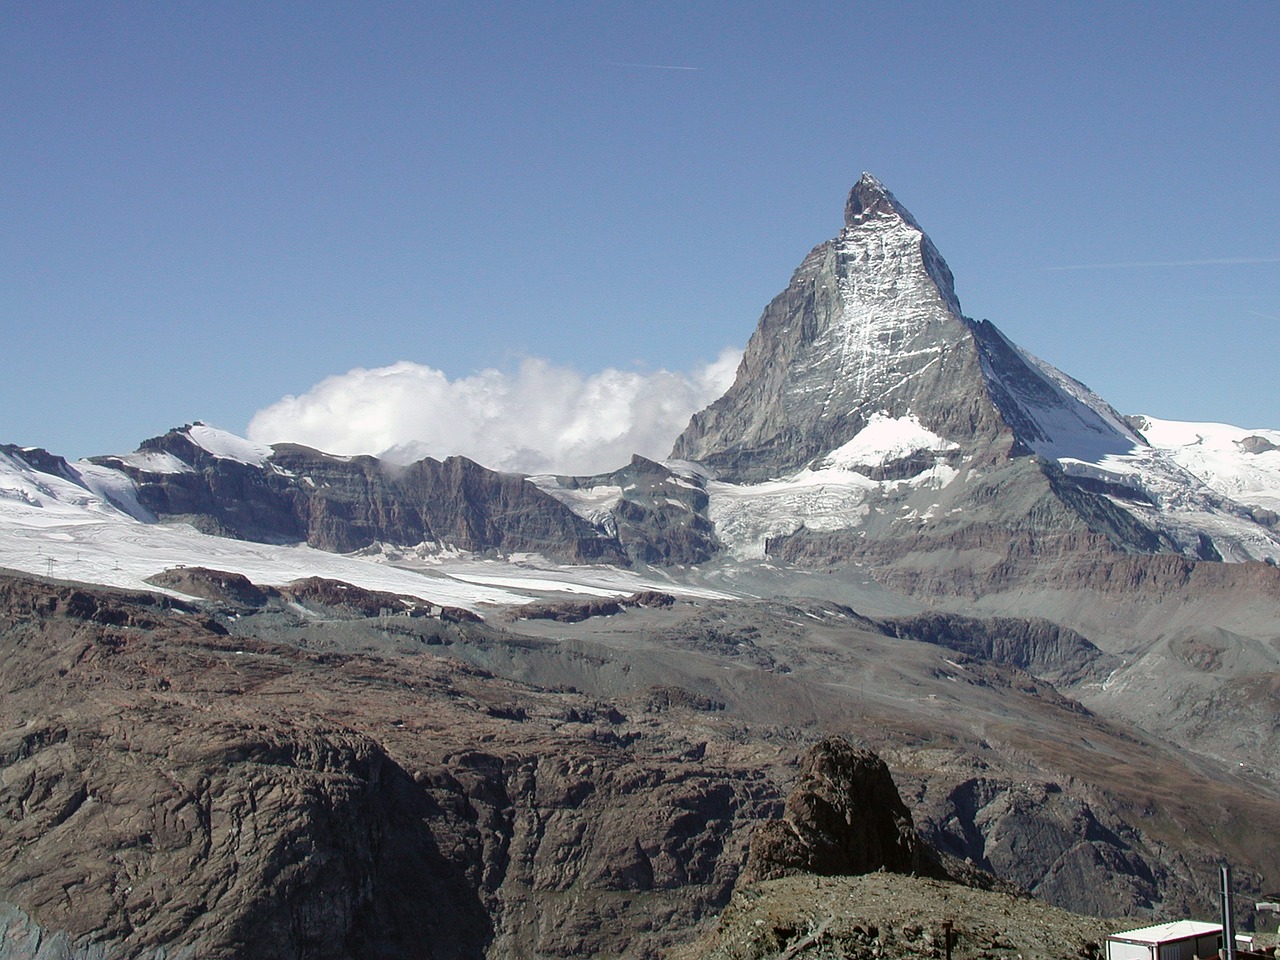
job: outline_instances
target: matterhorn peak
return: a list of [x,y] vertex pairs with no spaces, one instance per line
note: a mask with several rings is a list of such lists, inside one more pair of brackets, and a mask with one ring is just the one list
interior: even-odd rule
[[725,477],[761,479],[793,471],[849,441],[877,415],[895,420],[913,415],[941,437],[999,429],[987,424],[990,401],[963,387],[981,378],[979,359],[953,287],[951,272],[914,218],[874,176],[864,173],[848,195],[844,227],[836,237],[814,249],[796,271],[788,288],[767,307],[747,347],[737,380],[723,398],[695,417],[672,451],[677,458],[703,461]]
[[787,288],[767,306],[745,352],[736,382],[723,397],[695,416],[672,450],[676,458],[704,462],[723,478],[750,481],[783,475],[826,460],[871,425],[889,423],[927,431],[950,450],[982,451],[984,456],[1032,452],[1054,457],[1124,452],[1141,442],[1108,406],[1084,387],[1013,345],[988,322],[978,323],[963,317],[950,270],[920,225],[879,180],[865,172],[849,193],[842,231],[813,250],[797,270]]
[[913,217],[881,182],[869,172],[864,172],[851,190],[845,208],[845,226],[851,229],[875,216],[895,216],[903,220],[916,229],[920,229]]

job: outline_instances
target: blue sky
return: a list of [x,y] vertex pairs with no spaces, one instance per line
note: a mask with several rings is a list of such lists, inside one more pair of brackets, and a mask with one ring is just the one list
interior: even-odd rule
[[1280,428],[1276,330],[1280,327],[1280,3],[820,3],[24,3],[0,0],[0,313],[5,363],[0,385],[0,441],[40,445],[69,456],[130,450],[142,439],[197,418],[243,434],[255,413],[345,371],[410,361],[464,384],[487,367],[515,376],[531,361],[586,382],[601,370],[694,372],[749,337],[762,310],[810,248],[838,232],[846,192],[864,169],[875,173],[916,216],[951,265],[966,314],[993,321],[1017,342],[1091,386],[1124,412]]

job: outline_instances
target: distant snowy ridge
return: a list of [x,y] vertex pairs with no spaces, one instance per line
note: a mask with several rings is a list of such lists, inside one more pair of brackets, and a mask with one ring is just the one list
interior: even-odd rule
[[[504,561],[478,558],[457,550],[383,546],[349,555],[327,552],[302,544],[271,544],[206,535],[184,523],[160,522],[137,502],[137,487],[125,473],[112,467],[83,460],[69,464],[38,449],[0,448],[0,567],[121,588],[157,591],[146,579],[173,566],[200,566],[240,573],[260,584],[281,585],[303,577],[321,576],[473,610],[527,603],[555,595],[618,596],[652,588],[686,596],[723,597],[723,592],[680,584],[658,575],[643,575],[607,566],[567,565],[529,554],[513,555]],[[197,426],[183,429],[209,454],[268,471],[275,465],[259,460],[261,447],[227,432]],[[140,461],[164,471],[186,463],[167,453]],[[135,455],[106,459],[138,462]]]
[[1212,489],[1242,504],[1280,513],[1280,430],[1255,429],[1249,430],[1225,424],[1170,421],[1144,416],[1136,418],[1147,441]]

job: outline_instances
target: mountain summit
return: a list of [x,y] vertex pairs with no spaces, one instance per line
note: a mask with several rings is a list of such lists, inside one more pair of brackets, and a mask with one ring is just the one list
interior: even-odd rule
[[843,230],[833,239],[816,247],[796,270],[788,287],[766,307],[728,393],[694,418],[674,446],[673,457],[705,462],[727,480],[751,481],[792,472],[852,441],[875,417],[914,424],[964,448],[998,446],[998,453],[1030,452],[1065,443],[1077,452],[1127,452],[1144,442],[1114,410],[1080,384],[1016,347],[989,323],[973,321],[963,316],[949,267],[909,211],[871,174],[863,174],[848,196]]
[[[963,316],[950,269],[911,213],[875,177],[864,173],[847,198],[843,230],[808,254],[785,289],[764,310],[728,392],[692,419],[672,450],[674,459],[702,462],[723,485],[744,485],[750,501],[739,495],[712,509],[719,534],[740,554],[895,560],[915,551],[1010,543],[1011,531],[1024,531],[1035,553],[1106,549],[1236,560],[1276,558],[1280,541],[1268,514],[1225,497],[1152,445],[1126,419],[1084,385],[1014,344],[991,323]],[[761,507],[763,492],[745,487],[787,477],[785,499]],[[801,507],[799,489],[821,484],[825,493]],[[875,487],[839,478],[832,471],[858,474]]]

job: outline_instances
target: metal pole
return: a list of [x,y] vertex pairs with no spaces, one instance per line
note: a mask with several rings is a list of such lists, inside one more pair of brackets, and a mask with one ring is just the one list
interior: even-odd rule
[[1221,868],[1221,880],[1222,884],[1221,899],[1224,955],[1227,960],[1236,960],[1236,950],[1232,912],[1231,875],[1229,864],[1223,864]]

